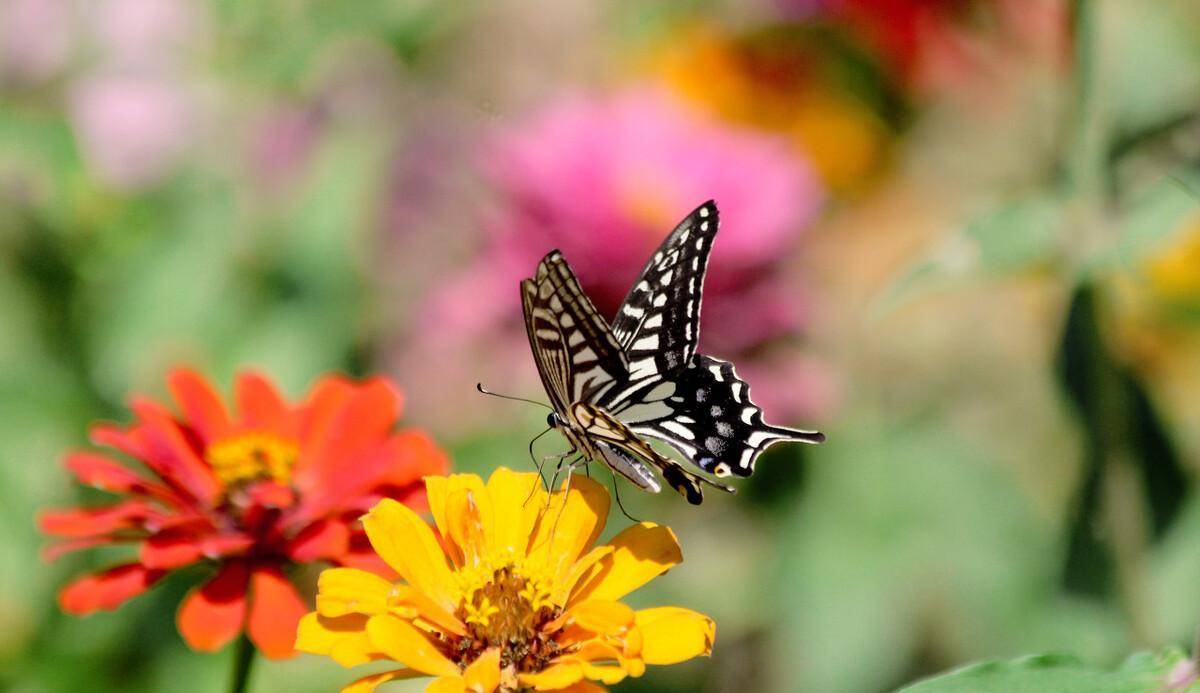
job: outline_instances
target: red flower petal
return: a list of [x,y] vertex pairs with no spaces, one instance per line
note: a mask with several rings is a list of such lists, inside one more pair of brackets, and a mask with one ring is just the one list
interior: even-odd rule
[[52,562],[57,560],[66,554],[98,546],[135,541],[131,538],[123,538],[103,535],[101,536],[80,538],[56,542],[42,549],[41,554],[42,561]]
[[93,537],[112,533],[119,530],[140,528],[145,522],[162,517],[162,512],[143,500],[135,499],[100,508],[52,510],[44,511],[39,515],[38,522],[40,529],[47,534],[65,537]]
[[177,626],[185,641],[195,650],[209,652],[218,650],[238,635],[245,621],[248,572],[246,564],[240,560],[225,565],[217,576],[202,586],[192,590],[184,600],[177,614]]
[[144,565],[154,568],[172,569],[193,563],[204,558],[219,558],[232,554],[243,553],[255,544],[253,539],[241,534],[226,535],[200,534],[187,530],[177,531],[173,530],[158,533],[143,542],[139,558]]
[[168,377],[168,385],[174,397],[183,411],[185,419],[190,427],[197,431],[206,444],[226,434],[230,426],[229,417],[219,396],[204,377],[190,369],[180,368],[171,372]]
[[131,403],[131,408],[143,422],[133,431],[146,453],[142,459],[167,481],[181,488],[195,498],[206,504],[213,503],[221,491],[221,486],[208,464],[201,459],[180,428],[167,411],[157,404],[148,400],[138,399]]
[[301,449],[316,449],[324,446],[334,420],[352,394],[354,386],[343,378],[336,376],[329,376],[318,381],[301,410],[300,433]]
[[94,424],[90,431],[90,438],[93,443],[99,446],[110,447],[120,451],[131,457],[141,460],[145,460],[146,454],[142,443],[135,438],[132,431],[126,431],[114,424],[106,423]]
[[351,454],[386,437],[395,423],[400,411],[401,398],[397,389],[384,379],[377,378],[360,385],[348,385],[337,381],[321,383],[314,395],[313,405],[308,414],[301,456],[296,465],[296,474],[312,469],[316,476],[328,476],[329,472],[324,469],[334,461],[342,461],[347,454]]
[[286,427],[289,415],[288,404],[269,380],[261,374],[252,371],[239,374],[236,384],[236,396],[241,424],[246,427],[273,430],[278,430]]
[[335,520],[322,520],[306,527],[288,544],[287,551],[290,558],[301,563],[324,559],[337,559],[348,550],[351,532],[346,522]]
[[264,655],[273,659],[287,658],[294,655],[297,625],[309,609],[293,586],[276,566],[256,567],[251,578],[252,592],[252,602],[247,631],[250,638]]
[[369,448],[330,456],[322,467],[312,469],[310,475],[295,479],[305,498],[303,508],[292,520],[297,523],[309,522],[341,509],[356,509],[365,511],[383,496],[399,498],[411,489],[419,495],[424,488],[419,482],[424,476],[443,473],[448,467],[447,457],[424,432],[412,430],[399,433]]
[[59,605],[65,612],[76,615],[85,615],[98,610],[112,610],[125,601],[143,592],[165,574],[161,571],[149,570],[138,564],[127,564],[98,573],[87,575],[72,582],[59,593]]
[[65,465],[78,479],[81,483],[113,493],[128,493],[151,496],[172,502],[177,500],[175,495],[166,487],[146,479],[117,461],[100,454],[85,452],[71,453],[66,459]]

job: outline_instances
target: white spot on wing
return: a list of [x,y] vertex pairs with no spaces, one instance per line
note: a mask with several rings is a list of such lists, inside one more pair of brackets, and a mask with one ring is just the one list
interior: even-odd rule
[[776,437],[771,433],[763,431],[753,431],[748,437],[746,442],[752,447],[755,448],[759,447],[761,443]]
[[639,339],[634,342],[632,346],[632,350],[643,351],[647,351],[656,350],[659,345],[658,334],[653,334]]
[[668,420],[659,424],[662,428],[688,440],[694,440],[695,436],[693,432],[685,426],[677,422]]

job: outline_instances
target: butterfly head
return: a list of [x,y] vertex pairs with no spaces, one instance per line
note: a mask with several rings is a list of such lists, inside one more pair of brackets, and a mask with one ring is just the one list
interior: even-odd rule
[[564,421],[556,411],[551,411],[547,416],[546,422],[551,429],[556,429],[566,424]]

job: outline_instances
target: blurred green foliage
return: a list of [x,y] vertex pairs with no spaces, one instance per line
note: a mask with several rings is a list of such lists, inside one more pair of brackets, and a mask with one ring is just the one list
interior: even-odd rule
[[[975,666],[911,686],[908,691],[1153,691],[1178,662],[1200,615],[1200,511],[1193,411],[1174,392],[1200,389],[1143,359],[1127,337],[1133,331],[1180,360],[1193,359],[1197,311],[1157,306],[1150,329],[1122,308],[1127,284],[1153,295],[1146,265],[1172,250],[1197,214],[1200,20],[1186,2],[1079,1],[1095,10],[1093,125],[1074,114],[1073,67],[996,60],[995,101],[972,105],[966,85],[924,94],[898,76],[873,95],[892,110],[900,93],[913,102],[891,167],[874,186],[835,200],[805,253],[828,265],[814,269],[810,301],[820,319],[810,344],[842,391],[820,424],[831,442],[814,450],[773,452],[737,497],[713,498],[697,511],[671,497],[621,496],[630,515],[671,525],[680,537],[687,561],[633,601],[688,605],[717,618],[715,657],[622,684],[628,690],[879,692],[975,660],[1045,652],[1072,653]],[[0,618],[0,688],[16,691],[212,691],[224,687],[232,651],[207,656],[187,651],[174,631],[173,610],[200,573],[181,573],[115,612],[75,620],[58,612],[53,595],[67,577],[114,559],[101,550],[42,564],[33,519],[38,508],[96,499],[69,483],[58,462],[65,450],[84,445],[89,421],[124,418],[123,401],[133,392],[163,395],[162,375],[171,364],[190,361],[224,384],[242,364],[263,365],[293,396],[322,371],[387,372],[399,327],[388,322],[422,297],[390,283],[428,259],[390,252],[393,167],[430,102],[454,111],[469,143],[495,118],[560,92],[641,75],[622,58],[654,37],[698,21],[729,29],[783,21],[780,1],[745,14],[737,3],[619,3],[608,11],[567,4],[264,2],[205,1],[173,79],[194,89],[209,120],[189,135],[186,157],[154,181],[128,186],[107,179],[81,140],[73,90],[101,59],[84,17],[67,22],[73,53],[50,76],[22,77],[12,57],[0,89]],[[528,464],[524,447],[541,422],[532,414],[489,430],[462,430],[443,440],[464,472]],[[257,665],[254,690],[333,690],[357,675],[315,657]],[[250,155],[258,124],[289,108],[312,120],[282,172],[263,172]],[[1074,133],[1100,128],[1099,156],[1078,156]],[[468,186],[442,206],[485,209],[487,198]],[[419,232],[453,245],[468,230],[432,222]],[[550,35],[565,36],[580,60],[564,61]],[[1010,150],[1019,167],[991,159],[994,148]],[[1115,669],[1130,651],[1146,647],[1166,654],[1137,656]],[[629,521],[614,513],[609,535]]]

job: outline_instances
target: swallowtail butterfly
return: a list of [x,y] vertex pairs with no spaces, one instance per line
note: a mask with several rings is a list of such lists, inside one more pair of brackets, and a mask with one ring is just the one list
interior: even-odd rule
[[525,323],[536,366],[553,408],[547,423],[565,436],[572,447],[560,460],[578,454],[583,460],[603,462],[641,489],[657,494],[662,487],[650,468],[656,468],[664,480],[693,504],[702,503],[704,483],[732,493],[735,489],[696,473],[651,447],[646,438],[663,440],[703,472],[719,477],[751,475],[759,453],[778,441],[822,442],[824,434],[768,425],[730,363],[696,353],[702,288],[708,257],[719,223],[717,206],[710,200],[693,211],[673,230],[649,260],[610,324],[599,314],[560,252],[554,249],[540,261],[534,277],[520,282]]

